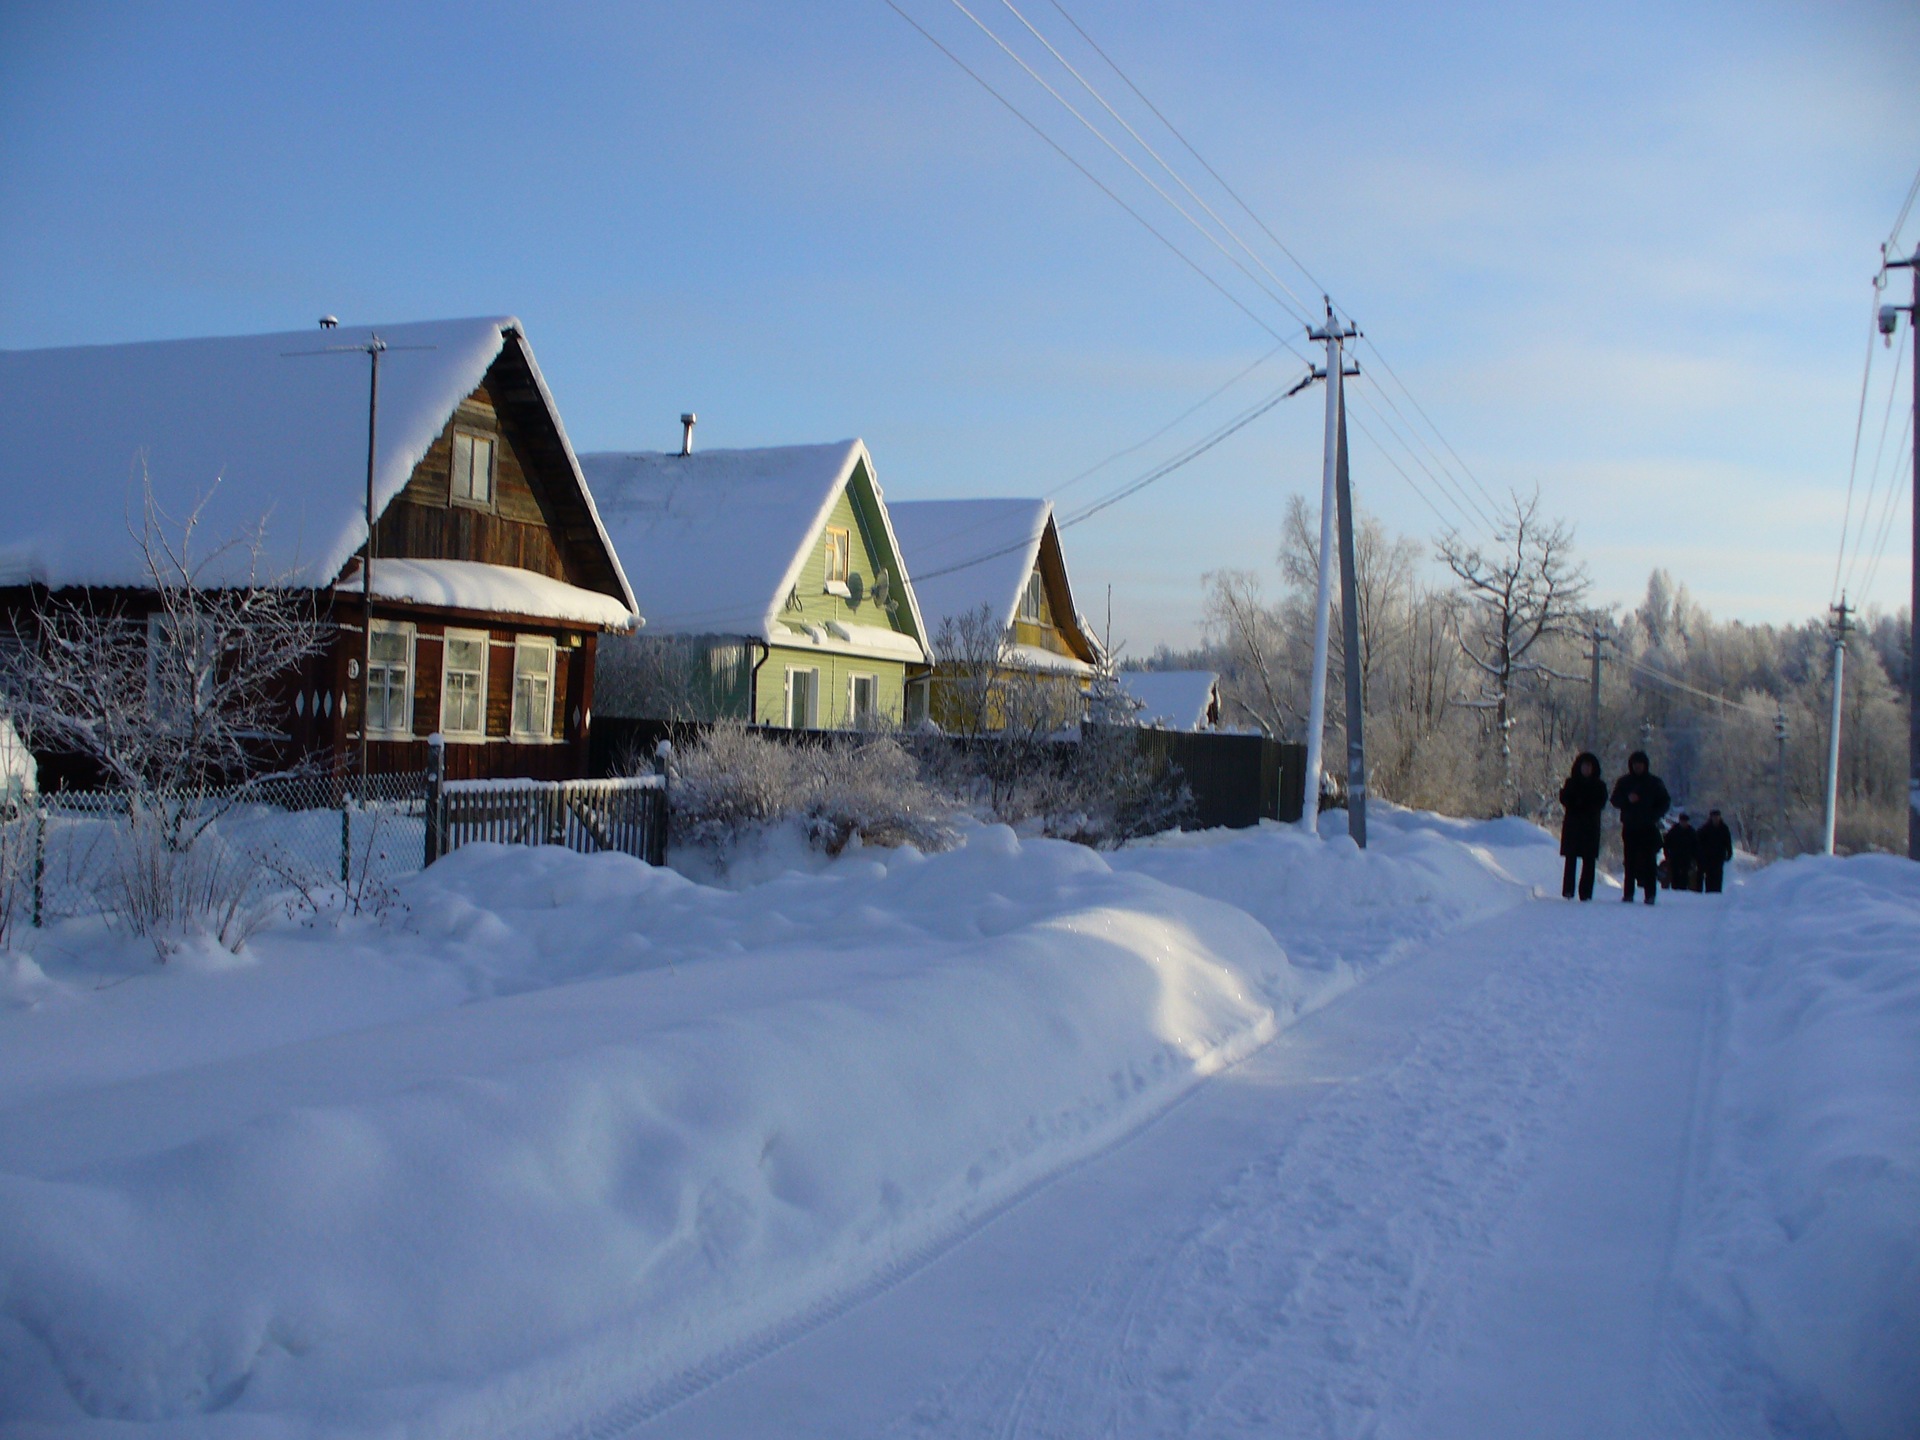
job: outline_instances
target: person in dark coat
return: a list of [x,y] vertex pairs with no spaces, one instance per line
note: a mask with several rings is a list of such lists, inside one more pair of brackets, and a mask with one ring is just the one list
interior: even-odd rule
[[1722,893],[1724,869],[1733,857],[1734,847],[1730,831],[1716,808],[1710,811],[1708,819],[1698,830],[1698,855],[1701,878],[1706,893]]
[[1668,888],[1679,891],[1692,889],[1694,872],[1698,851],[1698,835],[1687,812],[1681,812],[1674,825],[1667,830],[1661,846],[1667,860]]
[[1625,874],[1622,900],[1632,902],[1636,885],[1642,890],[1647,905],[1656,903],[1656,874],[1661,840],[1660,821],[1672,804],[1665,784],[1651,772],[1647,755],[1641,750],[1629,756],[1627,773],[1618,778],[1612,790],[1611,805],[1620,812]]
[[1575,759],[1571,773],[1558,794],[1564,815],[1559,853],[1565,858],[1563,874],[1563,896],[1569,900],[1575,898],[1578,871],[1578,897],[1582,902],[1591,900],[1601,839],[1601,823],[1608,801],[1608,793],[1597,756],[1585,751]]

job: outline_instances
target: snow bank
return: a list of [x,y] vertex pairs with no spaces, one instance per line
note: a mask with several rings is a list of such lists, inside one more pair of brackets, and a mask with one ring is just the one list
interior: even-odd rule
[[110,1421],[167,1422],[176,1433],[307,1433],[370,1434],[406,1417],[417,1433],[491,1433],[590,1382],[629,1394],[869,1277],[1129,1129],[1273,1034],[1304,993],[1278,944],[1243,913],[1056,842],[1022,842],[996,826],[947,856],[867,858],[729,894],[617,857],[468,846],[407,886],[404,923],[275,930],[254,943],[249,964],[219,974],[130,969],[126,983],[95,989],[111,960],[43,947],[0,1031],[0,1423],[106,1433]]
[[1864,1437],[1907,1436],[1920,1408],[1920,1016],[1920,867],[1890,856],[1862,856],[1839,861],[1812,857],[1767,868],[1740,887],[1727,939],[1731,992],[1712,1164],[1689,1281],[1721,1318],[1797,1390],[1775,1402],[1786,1429]]

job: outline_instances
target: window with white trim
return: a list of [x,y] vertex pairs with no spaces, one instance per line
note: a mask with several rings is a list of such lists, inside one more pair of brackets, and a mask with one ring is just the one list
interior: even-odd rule
[[406,738],[413,733],[413,685],[415,628],[412,624],[375,620],[371,632],[366,686],[367,734],[373,737]]
[[817,728],[820,670],[810,667],[787,667],[786,672],[786,710],[785,721],[787,728],[802,729]]
[[824,535],[825,572],[824,577],[827,586],[847,587],[850,567],[850,531],[843,527],[826,527]]
[[490,508],[494,502],[494,474],[495,442],[492,437],[456,429],[452,438],[452,466],[450,494],[453,503]]
[[513,738],[524,741],[545,741],[551,739],[556,648],[554,640],[545,637],[519,636],[514,641],[514,669],[511,728]]
[[1029,575],[1019,608],[1018,619],[1032,623],[1045,623],[1043,580],[1037,569]]
[[489,636],[484,632],[448,630],[444,636],[441,711],[441,732],[447,739],[484,740]]
[[854,674],[849,676],[848,722],[851,727],[864,730],[873,728],[878,720],[878,687],[877,676],[870,674]]

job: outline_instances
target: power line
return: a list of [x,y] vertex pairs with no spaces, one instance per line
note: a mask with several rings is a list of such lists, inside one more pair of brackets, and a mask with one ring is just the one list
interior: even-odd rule
[[[1191,463],[1283,402],[1307,388],[1315,378],[1310,371],[1305,377],[1258,402],[1175,455],[1065,518],[1056,518],[1057,529],[1069,528],[1126,499]],[[954,573],[1025,548],[1031,538],[990,549],[936,570],[924,572],[912,577],[914,583]]]
[[1877,298],[1880,291],[1880,281],[1877,277],[1874,283],[1874,300],[1870,304],[1865,357],[1852,446],[1842,528],[1830,600],[1838,598],[1851,526],[1851,510],[1861,441],[1864,429],[1864,416],[1873,362],[1873,344],[1877,329]]
[[[887,4],[944,55],[1020,120],[1064,159],[1066,159],[1084,177],[1093,183],[1143,227],[1214,288],[1263,329],[1275,337],[1282,346],[1304,361],[1307,357],[1261,317],[1257,315],[1238,296],[1235,295],[1149,221],[1136,209],[1053,139],[1042,127],[963,60],[950,48],[942,42],[911,16],[907,14],[895,0],[885,0]],[[1128,156],[1093,122],[1050,84],[994,31],[976,16],[961,0],[950,0],[954,7],[1011,59],[1086,129],[1097,138],[1131,170],[1150,186],[1158,195],[1256,285],[1257,288],[1285,311],[1289,306],[1251,274],[1216,236],[1196,219],[1184,206],[1181,205],[1159,185]],[[1189,152],[1192,153],[1199,162],[1230,193],[1238,204],[1254,219],[1259,226],[1283,253],[1287,254],[1289,259],[1299,262],[1257,214],[1233,191],[1196,149],[1175,129],[1162,113],[1148,100],[1135,84],[1112,61],[1082,27],[1056,1],[1056,8],[1061,8],[1061,13],[1169,129]],[[1449,504],[1460,505],[1447,491],[1446,487],[1432,468],[1421,459],[1415,446],[1400,434],[1384,417],[1379,415],[1383,428],[1385,428],[1389,436],[1398,445],[1406,451],[1414,465],[1428,474]],[[1412,489],[1416,491],[1445,527],[1452,532],[1459,527],[1441,513],[1406,469],[1397,463],[1377,436],[1368,435]],[[1058,51],[1010,3],[1007,7],[1061,62],[1097,98],[1109,112],[1117,114],[1074,68],[1059,56]],[[1421,446],[1425,446],[1430,454],[1434,454],[1435,463],[1447,474],[1451,473],[1411,423],[1402,418],[1414,438]],[[1192,195],[1192,188],[1176,174],[1163,158],[1142,140],[1139,143]],[[1416,402],[1410,391],[1397,375],[1392,376],[1412,404]],[[1201,200],[1201,203],[1230,234],[1234,234],[1224,221],[1219,221],[1217,214]],[[1437,426],[1434,426],[1430,417],[1421,412],[1430,427],[1438,434]],[[1469,508],[1478,509],[1472,505],[1460,506],[1464,519]],[[1491,524],[1484,511],[1480,515],[1481,522]],[[1246,242],[1235,233],[1234,239],[1246,248]],[[1310,279],[1314,277],[1303,265],[1299,268]],[[1487,492],[1474,477],[1474,483],[1484,495]],[[1139,139],[1137,132],[1128,126],[1129,132]],[[1477,528],[1469,519],[1467,528]],[[1459,460],[1457,452],[1453,452],[1457,463]],[[1276,283],[1284,284],[1275,277]],[[1464,470],[1464,462],[1459,462]],[[1442,442],[1445,443],[1444,436],[1441,436]],[[1460,491],[1465,494],[1464,487]],[[1491,496],[1486,497],[1491,501]]]
[[1862,513],[1859,533],[1853,539],[1852,559],[1848,562],[1843,587],[1850,585],[1860,561],[1861,553],[1872,527],[1872,516],[1875,494],[1880,482],[1882,462],[1894,404],[1900,389],[1899,383],[1905,356],[1905,346],[1896,355],[1896,363],[1888,390],[1887,402],[1883,415],[1883,422],[1869,474],[1869,483],[1861,508]]
[[1050,1],[1074,29],[1207,172],[1256,224],[1268,238],[1308,280],[1314,288],[1325,294],[1329,290],[1279,238],[1264,221],[1198,151],[1064,7],[1060,0]]
[[1287,348],[1283,345],[1276,345],[1193,405],[1141,440],[1113,452],[1105,458],[1070,478],[1054,489],[1050,497],[1055,499],[1067,490],[1080,483],[1116,460],[1140,450],[1210,403]]
[[1903,424],[1902,434],[1893,454],[1893,466],[1874,549],[1861,588],[1862,596],[1870,595],[1877,579],[1878,570],[1892,532],[1892,524],[1899,511],[1900,502],[1909,495],[1909,488],[1899,482],[1899,472],[1910,459],[1913,417],[1910,409]]
[[1087,91],[1207,214],[1294,302],[1292,311],[1297,319],[1311,327],[1311,308],[1257,253],[1109,102],[1061,52],[1008,0],[1000,0],[1003,5]]
[[990,39],[1056,101],[1204,237],[1264,294],[1297,320],[1304,318],[1292,313],[1284,300],[1265,285],[1223,244],[1128,156],[1097,126],[1036,71],[993,30],[983,22],[960,0],[948,1]]
[[1288,339],[1259,316],[1092,172],[948,47],[899,6],[896,0],[883,0],[887,5],[1075,169],[1099,189],[1178,258],[1251,320],[1304,361],[1306,357]]

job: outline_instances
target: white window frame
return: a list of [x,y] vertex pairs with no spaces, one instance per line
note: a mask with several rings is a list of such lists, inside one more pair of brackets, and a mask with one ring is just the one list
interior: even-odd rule
[[[509,734],[515,741],[525,743],[553,743],[554,690],[557,679],[557,643],[553,638],[533,635],[516,635],[513,644],[513,686],[510,705]],[[519,725],[522,676],[521,654],[537,651],[544,652],[546,656],[546,669],[543,677],[546,689],[544,712],[538,725],[532,728],[523,728]]]
[[[484,631],[449,628],[442,635],[442,660],[440,718],[440,732],[449,742],[480,743],[487,739],[485,735],[491,651],[491,636]],[[449,682],[453,644],[457,641],[469,641],[479,644],[482,658],[477,696],[477,729],[455,729],[449,722],[448,705],[451,689]]]
[[413,737],[414,700],[417,693],[417,631],[412,623],[376,619],[373,623],[373,634],[400,634],[406,637],[406,650],[403,664],[406,678],[405,693],[405,724],[401,727],[374,728],[371,723],[371,702],[373,690],[373,670],[376,664],[385,668],[388,662],[372,661],[370,645],[368,649],[368,670],[363,683],[362,702],[368,712],[363,718],[368,739],[409,739]]
[[[785,713],[786,729],[818,729],[818,715],[820,696],[820,668],[790,665],[785,668]],[[794,710],[794,677],[798,674],[809,676],[808,693],[808,714],[796,725]]]
[[[452,435],[449,478],[449,500],[451,504],[486,510],[494,510],[497,482],[498,436],[475,428],[456,427]],[[460,491],[460,448],[462,439],[468,442],[470,456],[472,444],[483,441],[487,447],[486,492],[484,498],[472,494],[462,495]],[[468,469],[469,481],[473,476],[473,468],[470,463]]]
[[1045,624],[1044,583],[1038,568],[1030,572],[1021,599],[1018,618],[1028,623]]
[[[853,672],[848,674],[847,707],[847,727],[858,729],[869,728],[878,723],[880,716],[878,675],[871,672]],[[871,687],[872,703],[863,717],[857,702],[858,687],[863,682]]]
[[[173,617],[169,611],[162,610],[148,613],[144,627],[146,690],[147,703],[156,720],[165,725],[178,725],[192,717],[161,713],[167,708],[162,696],[159,670],[162,647],[171,645],[170,631],[173,627]],[[197,708],[211,702],[218,675],[219,656],[212,654],[208,645],[204,668],[196,676],[194,702]]]
[[[824,531],[824,586],[833,593],[844,595],[849,594],[849,578],[851,571],[851,548],[852,532],[849,527],[827,526]],[[837,575],[835,561],[837,555],[839,562]]]

